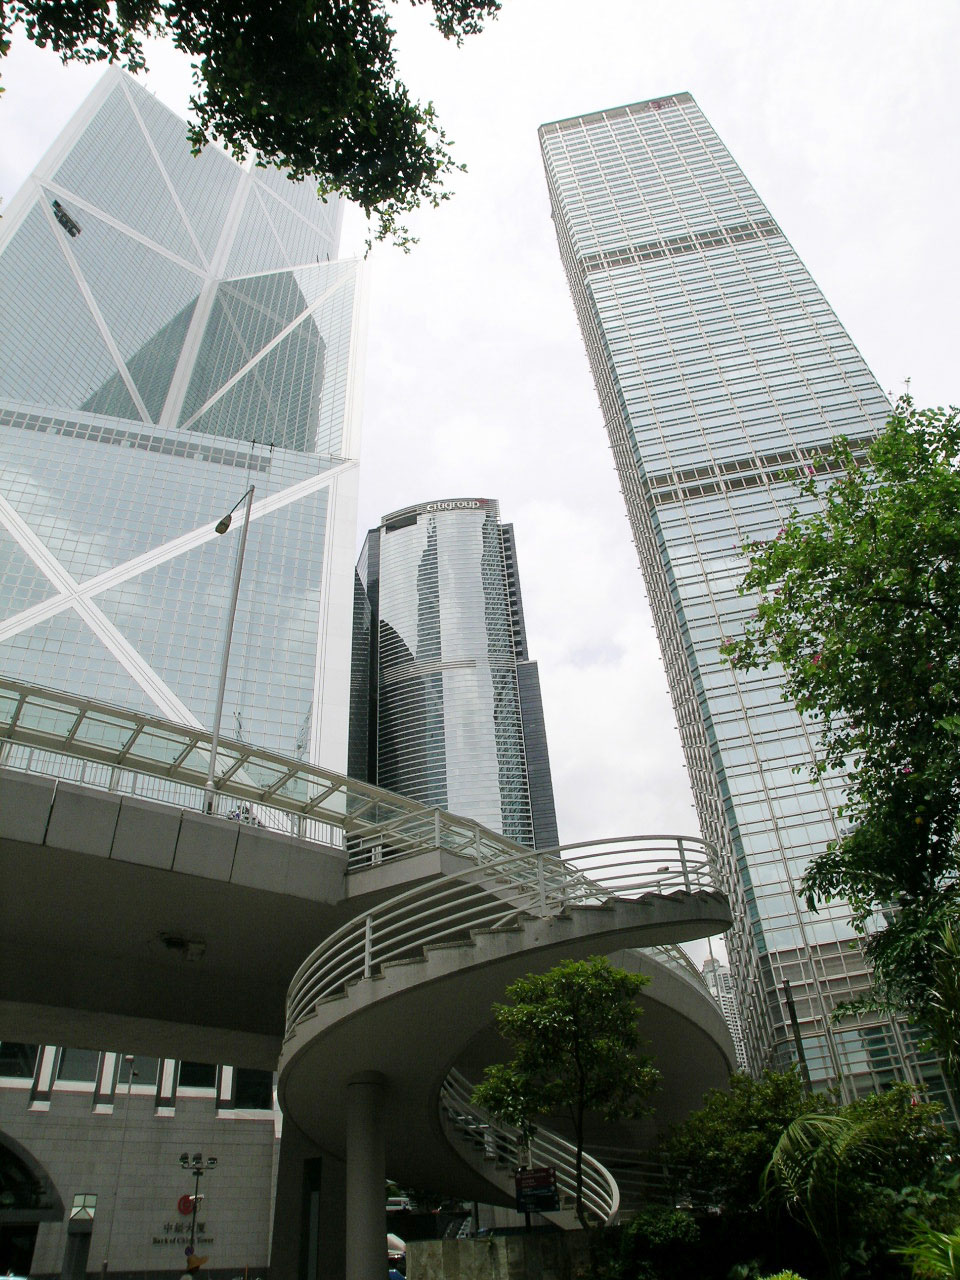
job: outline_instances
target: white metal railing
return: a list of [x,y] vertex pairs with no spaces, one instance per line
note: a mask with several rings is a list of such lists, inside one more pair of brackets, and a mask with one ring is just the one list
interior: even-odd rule
[[[455,1068],[447,1075],[440,1089],[439,1110],[442,1124],[448,1136],[452,1136],[480,1159],[472,1161],[478,1165],[491,1164],[502,1173],[512,1175],[520,1165],[522,1137],[517,1129],[498,1121],[471,1102],[473,1085]],[[576,1150],[573,1144],[543,1128],[539,1128],[529,1142],[530,1159],[534,1167],[555,1167],[561,1210],[576,1210]],[[584,1151],[582,1159],[582,1195],[584,1207],[604,1224],[613,1223],[619,1211],[620,1195],[615,1177],[595,1158]]]
[[[346,847],[352,868],[437,847],[479,858],[496,857],[523,847],[477,824],[303,760],[221,738],[217,748],[214,807],[216,816],[249,822],[325,846]],[[204,811],[204,787],[212,745],[210,732],[86,698],[0,677],[0,766],[75,781],[94,788],[174,804],[185,809]]]
[[644,953],[650,955],[678,976],[692,985],[702,992],[712,996],[705,978],[685,950],[679,945],[670,943],[642,949]]
[[620,1148],[602,1145],[592,1145],[592,1153],[610,1173],[617,1183],[621,1197],[621,1210],[626,1212],[645,1204],[675,1205],[677,1188],[677,1169],[634,1148]]
[[468,939],[472,929],[502,929],[515,924],[522,915],[557,916],[576,906],[600,906],[612,900],[716,889],[710,853],[704,842],[680,837],[654,836],[611,841],[607,844],[582,844],[543,853],[528,851],[477,859],[450,874],[397,895],[349,921],[316,948],[293,977],[287,996],[287,1036],[314,1011],[318,1003],[341,993],[349,982],[371,977],[387,963],[422,958],[426,946]]
[[[542,910],[618,896],[716,888],[710,848],[698,839],[669,836],[630,837],[573,845],[535,855],[521,845],[468,820],[294,758],[221,738],[217,750],[215,815],[289,834],[304,842],[347,851],[349,872],[386,860],[438,849],[457,854],[473,865],[497,865],[507,885],[527,885],[522,910],[537,901]],[[74,781],[116,794],[139,796],[202,812],[211,741],[209,732],[89,699],[0,677],[0,766]],[[412,946],[421,946],[435,936],[430,928],[417,934]],[[497,922],[489,913],[476,921],[477,927]],[[377,916],[370,928],[379,935],[383,921]],[[348,967],[343,981],[358,975]],[[382,951],[383,938],[378,936],[374,948]]]

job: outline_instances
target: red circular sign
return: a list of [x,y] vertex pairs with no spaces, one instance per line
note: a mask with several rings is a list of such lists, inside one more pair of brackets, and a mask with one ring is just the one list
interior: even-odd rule
[[193,1195],[185,1194],[178,1199],[178,1212],[182,1215],[188,1215],[192,1213],[193,1207]]

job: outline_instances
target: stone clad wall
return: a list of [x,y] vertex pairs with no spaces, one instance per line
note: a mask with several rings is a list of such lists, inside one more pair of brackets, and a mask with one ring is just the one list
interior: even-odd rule
[[520,1234],[472,1239],[409,1242],[407,1246],[407,1280],[579,1280],[589,1272],[586,1241],[581,1231],[543,1234]]
[[183,1150],[217,1156],[219,1166],[201,1179],[202,1208],[198,1215],[198,1253],[210,1258],[204,1274],[230,1280],[247,1272],[248,1280],[266,1276],[269,1252],[276,1139],[273,1113],[217,1113],[214,1096],[178,1097],[170,1114],[158,1115],[152,1095],[120,1096],[111,1115],[94,1112],[92,1092],[56,1085],[48,1105],[31,1107],[29,1088],[0,1085],[0,1130],[24,1147],[49,1174],[65,1206],[64,1221],[40,1223],[30,1276],[58,1278],[64,1261],[69,1214],[76,1192],[98,1195],[86,1273],[99,1275],[105,1255],[111,1280],[140,1280],[181,1276],[185,1265],[184,1244],[189,1232],[189,1215],[179,1210],[179,1198],[193,1190],[195,1180],[178,1166]]

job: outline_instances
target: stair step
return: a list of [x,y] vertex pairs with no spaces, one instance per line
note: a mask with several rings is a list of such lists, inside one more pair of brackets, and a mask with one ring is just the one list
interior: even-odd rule
[[347,987],[355,986],[364,981],[375,981],[382,978],[382,964],[378,963],[371,967],[371,972],[367,975],[360,975],[349,979],[343,984]]
[[515,934],[519,934],[522,930],[521,924],[513,924],[512,925],[499,927],[477,928],[471,930],[471,938],[476,939],[485,936],[501,936]]
[[345,988],[342,988],[332,993],[317,1000],[315,1006],[317,1007],[338,1001],[346,998],[346,992]]
[[412,956],[384,961],[380,966],[381,971],[420,964],[421,965],[425,963],[425,958],[422,953]]

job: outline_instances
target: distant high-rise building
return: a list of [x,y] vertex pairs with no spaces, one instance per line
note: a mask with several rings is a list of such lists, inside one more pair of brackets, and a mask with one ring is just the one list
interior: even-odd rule
[[240,166],[213,146],[193,157],[182,121],[135,81],[114,70],[105,75],[0,220],[0,669],[6,676],[65,689],[197,726],[211,726],[239,518],[222,538],[212,528],[253,483],[255,494],[224,707],[222,734],[341,768],[346,762],[358,435],[352,392],[357,373],[358,263],[334,261],[341,215],[338,202],[322,203],[309,183],[293,183],[279,170]]
[[[346,766],[358,444],[353,388],[357,373],[358,264],[335,261],[341,208],[276,170],[241,166],[212,146],[193,157],[182,121],[135,81],[109,70],[0,219],[0,671],[7,678],[53,687],[199,727],[211,727],[240,523],[219,537],[214,524],[255,486],[221,734],[343,770]],[[234,1271],[267,1266],[277,1144],[272,1073],[83,1048],[0,1043],[0,1156],[4,1185],[15,1187],[14,1222],[0,1230],[0,1268],[46,1275],[180,1273],[191,1222],[182,1194],[194,1185],[170,1154],[201,1143],[232,1168],[198,1219],[197,1244],[216,1242],[217,1265]],[[7,744],[0,762],[78,777],[83,764]],[[116,728],[103,721],[104,743]]]
[[835,777],[813,787],[805,774],[815,752],[815,731],[783,698],[776,673],[737,674],[717,652],[725,637],[737,635],[752,605],[738,595],[744,542],[773,537],[797,502],[796,477],[828,466],[832,438],[844,433],[855,446],[871,440],[888,415],[888,400],[786,237],[688,92],[543,125],[540,135],[556,231],[608,431],[654,615],[703,833],[717,846],[737,923],[727,938],[750,1067],[787,1064],[795,1053],[782,986],[791,983],[801,1024],[803,1051],[815,1083],[839,1082],[849,1096],[903,1077],[940,1087],[935,1063],[918,1059],[911,1033],[902,1024],[874,1016],[832,1023],[834,1005],[863,991],[870,981],[841,901],[811,913],[796,894],[806,862],[839,833],[834,814],[842,786]]
[[742,1069],[747,1068],[742,1024],[732,976],[729,967],[710,955],[702,966],[702,973],[708,988],[718,1003],[734,1043],[738,1066]]
[[389,515],[368,534],[357,566],[350,766],[351,774],[422,802],[475,820],[529,847],[555,848],[558,836],[537,666],[528,656],[512,525],[500,525],[497,502],[485,499],[455,499],[416,505]]

